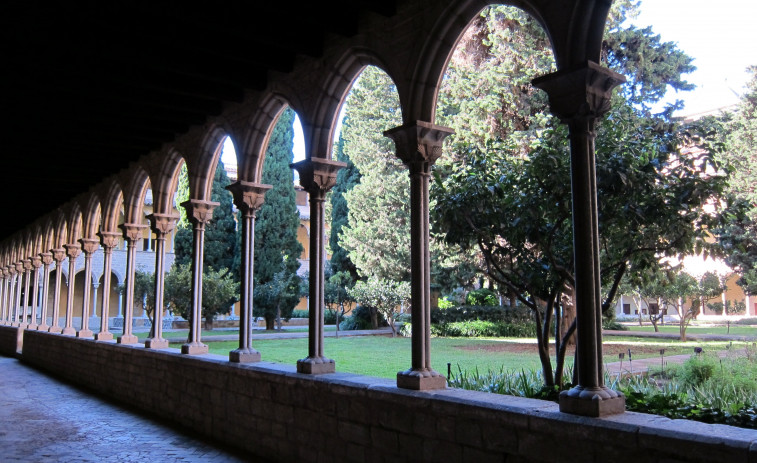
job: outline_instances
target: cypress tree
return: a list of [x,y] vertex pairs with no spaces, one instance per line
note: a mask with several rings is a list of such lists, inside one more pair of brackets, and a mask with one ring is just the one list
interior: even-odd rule
[[[339,235],[348,221],[349,206],[343,194],[351,190],[360,180],[360,174],[357,168],[344,151],[344,138],[340,135],[335,150],[336,160],[346,162],[347,166],[339,171],[337,175],[337,181],[332,191],[331,202],[332,209],[331,214],[331,229],[329,243],[331,254],[330,265],[333,274],[344,271],[349,272],[353,280],[357,280],[358,274],[355,264],[351,261],[348,251],[342,247],[339,241]],[[346,118],[343,123],[343,127],[350,125]]]
[[300,265],[298,259],[303,251],[303,246],[296,240],[300,221],[296,203],[293,173],[289,165],[293,159],[293,132],[294,111],[286,109],[280,117],[272,133],[266,153],[262,176],[262,183],[274,185],[265,197],[265,202],[257,214],[255,229],[255,274],[254,307],[255,315],[265,317],[267,329],[273,329],[276,318],[288,318],[300,299],[298,269]]

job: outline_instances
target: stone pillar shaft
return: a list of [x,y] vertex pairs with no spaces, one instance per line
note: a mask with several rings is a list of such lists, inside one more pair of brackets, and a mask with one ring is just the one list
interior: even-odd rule
[[73,310],[74,302],[76,259],[82,251],[78,244],[66,244],[65,247],[67,252],[69,263],[69,269],[67,293],[67,305],[66,309],[65,324],[61,334],[68,335],[75,335],[76,331],[73,327]]
[[124,238],[127,243],[127,263],[125,281],[126,281],[123,329],[122,335],[117,338],[117,342],[121,344],[132,344],[136,343],[138,339],[132,332],[133,316],[134,290],[134,284],[136,260],[136,245],[138,241],[142,236],[142,230],[147,226],[140,224],[123,224],[119,226],[122,229]]
[[240,212],[242,232],[241,249],[241,263],[240,274],[241,278],[240,295],[240,321],[239,348],[228,353],[230,362],[246,363],[256,362],[261,359],[260,353],[252,347],[253,292],[254,280],[254,242],[256,211],[263,205],[265,193],[273,186],[240,181],[226,187],[234,196],[234,203]]
[[42,284],[40,325],[38,326],[38,330],[43,331],[48,331],[50,327],[47,323],[48,309],[49,282],[50,274],[50,264],[53,262],[52,253],[41,253],[40,256],[43,267],[42,276],[43,280]]
[[31,284],[30,285],[31,275],[31,261],[27,259],[23,261],[24,277],[24,289],[22,305],[23,305],[23,314],[21,324],[24,328],[27,328],[29,324],[28,321],[30,309],[29,293]]
[[32,286],[33,288],[31,305],[32,309],[31,314],[31,321],[28,329],[37,330],[39,325],[37,321],[39,315],[38,311],[39,293],[39,269],[42,264],[40,257],[33,257],[30,259],[33,275],[33,282]]
[[411,232],[411,313],[412,326],[411,368],[397,374],[397,387],[420,390],[437,389],[446,387],[446,379],[432,368],[430,354],[430,262],[429,239],[429,178],[432,165],[441,156],[443,140],[454,131],[451,129],[420,121],[385,131],[384,135],[392,139],[395,143],[397,155],[409,169],[410,182]]
[[62,268],[61,266],[62,262],[65,258],[65,249],[60,248],[52,250],[52,256],[56,264],[55,271],[55,283],[53,301],[53,305],[51,325],[49,331],[52,332],[60,332],[61,330],[59,324],[60,304],[60,300],[62,280]]
[[602,416],[622,412],[626,409],[623,395],[609,389],[603,384],[602,359],[601,311],[598,217],[594,139],[596,121],[609,110],[612,89],[624,81],[624,77],[592,62],[571,70],[561,71],[535,79],[533,84],[548,94],[551,110],[569,129],[571,156],[571,174],[575,279],[575,299],[577,323],[576,350],[576,376],[579,383],[573,388],[560,394],[560,411],[589,416]]
[[89,328],[89,320],[91,305],[92,271],[92,258],[99,246],[97,239],[83,239],[80,240],[84,254],[84,289],[82,307],[82,317],[81,328],[77,333],[77,337],[86,338],[91,338],[93,333]]
[[172,231],[178,218],[177,216],[160,214],[152,214],[147,218],[150,220],[152,230],[155,234],[155,270],[154,313],[150,335],[145,343],[145,347],[155,349],[168,347],[168,341],[162,337],[162,320],[164,305],[164,281],[165,239],[166,235]]
[[220,204],[215,202],[196,200],[190,200],[181,204],[186,210],[190,221],[193,225],[192,281],[192,306],[190,316],[190,328],[188,342],[182,346],[182,354],[204,354],[208,352],[208,346],[201,342],[203,265],[205,224],[212,218],[213,210]]
[[6,300],[7,287],[8,276],[5,272],[5,268],[0,268],[0,310],[2,314],[1,322],[5,326],[8,322],[8,316]]
[[95,335],[95,339],[99,341],[109,341],[113,339],[113,335],[109,330],[109,325],[108,327],[111,284],[112,262],[112,255],[113,249],[118,245],[118,234],[114,232],[107,232],[101,231],[99,234],[103,251],[103,275],[100,331]]
[[325,259],[324,242],[324,201],[326,193],[336,184],[336,177],[338,170],[346,166],[345,163],[314,158],[290,165],[299,172],[301,184],[309,195],[311,220],[310,241],[309,305],[309,332],[308,357],[297,361],[297,372],[311,374],[331,373],[335,371],[335,361],[324,356],[323,341],[324,310],[325,306],[324,295],[324,263]]
[[15,318],[15,326],[20,326],[22,322],[21,318],[22,316],[22,303],[21,298],[23,278],[23,263],[19,261],[16,265],[16,284],[14,296]]

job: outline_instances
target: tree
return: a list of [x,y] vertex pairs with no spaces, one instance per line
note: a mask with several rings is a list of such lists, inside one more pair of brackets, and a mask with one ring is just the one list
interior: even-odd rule
[[376,277],[371,277],[366,281],[358,281],[353,288],[348,290],[349,294],[358,304],[369,307],[375,308],[387,321],[392,330],[392,336],[396,337],[396,329],[394,322],[399,309],[409,303],[410,299],[410,285],[406,282],[397,282]]
[[[152,321],[154,321],[154,284],[154,275],[146,272],[142,268],[135,270],[134,277],[134,305],[144,309],[148,317]],[[127,288],[125,283],[115,288],[120,294]]]
[[694,295],[695,299],[692,303],[692,305],[696,304],[697,315],[704,307],[706,307],[709,300],[718,296],[723,292],[723,286],[720,279],[716,273],[712,272],[706,272],[701,276],[697,282],[697,288]]
[[360,173],[349,157],[344,151],[345,140],[343,135],[345,127],[349,127],[350,121],[344,120],[342,126],[343,128],[335,148],[336,161],[347,162],[347,166],[338,172],[336,184],[331,191],[331,228],[329,240],[329,246],[331,253],[330,265],[333,273],[347,272],[350,276],[350,284],[354,284],[358,277],[357,268],[350,258],[348,251],[339,244],[339,237],[343,228],[348,223],[349,211],[349,206],[344,195],[360,182]]
[[753,174],[757,169],[757,65],[749,68],[752,76],[747,85],[748,91],[742,98],[737,110],[731,115],[725,118],[724,125],[728,147],[722,154],[723,160],[731,171],[729,190],[738,200],[731,203],[729,209],[729,221],[716,233],[724,250],[725,261],[735,271],[741,275],[737,283],[743,288],[746,294],[757,295],[757,188],[753,179]]
[[[229,270],[215,270],[211,269],[204,270],[202,289],[203,293],[202,304],[202,316],[205,320],[205,329],[213,330],[213,320],[216,315],[228,313],[232,305],[238,301],[239,283],[235,282]],[[173,265],[171,269],[166,275],[164,296],[165,302],[172,311],[191,321],[192,296],[188,290],[191,286],[192,273],[190,265]]]
[[334,315],[336,322],[337,338],[339,328],[340,318],[344,317],[345,313],[351,311],[354,306],[355,302],[349,291],[354,286],[355,282],[351,274],[346,271],[341,271],[332,274],[326,279],[324,292],[326,308]]
[[345,123],[341,128],[342,151],[354,164],[360,176],[360,181],[349,190],[343,193],[348,209],[348,223],[342,226],[338,244],[347,251],[360,276],[365,277],[373,276],[400,281],[409,279],[410,241],[409,179],[405,168],[396,156],[390,140],[382,136],[382,132],[402,124],[399,101],[395,86],[387,75],[375,67],[367,67],[356,81],[345,103]]
[[[561,384],[566,342],[576,327],[572,316],[573,260],[569,164],[566,129],[547,115],[546,100],[528,85],[533,76],[550,72],[546,37],[534,20],[514,10],[499,7],[486,10],[462,43],[465,51],[458,60],[454,55],[450,63],[481,71],[484,85],[459,93],[467,84],[446,78],[448,88],[440,93],[440,113],[449,119],[443,123],[457,129],[451,159],[437,175],[432,197],[438,202],[433,211],[437,231],[444,234],[446,242],[480,250],[487,276],[513,292],[520,302],[531,308],[537,324],[539,352],[546,385]],[[680,76],[689,69],[691,60],[673,45],[661,43],[649,30],[622,29],[622,20],[634,7],[627,1],[615,7],[603,51],[609,66],[628,75],[634,90],[614,98],[613,108],[599,127],[596,148],[602,282],[607,289],[602,310],[608,311],[626,271],[643,272],[658,265],[659,256],[673,256],[710,247],[705,238],[720,222],[720,213],[704,214],[704,204],[717,204],[726,183],[714,156],[721,147],[713,134],[698,125],[682,129],[669,120],[670,112],[652,116],[645,106],[659,99],[667,85],[684,91],[688,86]],[[482,114],[492,114],[478,130],[467,130],[472,126],[451,101],[463,101]],[[554,318],[557,365],[553,373],[548,347]],[[502,68],[516,71],[503,83]],[[665,61],[644,60],[644,56],[667,56]]]
[[[230,184],[230,180],[225,171],[223,163],[219,160],[214,174],[211,193],[211,200],[220,204],[214,209],[211,221],[205,226],[204,249],[204,266],[216,270],[231,271],[235,281],[239,281],[239,268],[234,266],[235,257],[240,251],[237,245],[236,224],[233,213],[233,198],[231,194],[225,187]],[[183,207],[179,207],[180,213],[180,218],[177,224],[174,241],[175,263],[185,265],[191,263],[192,256],[193,240],[192,226],[186,216],[186,212]],[[189,199],[187,166],[183,166],[179,178],[179,187],[177,191],[177,204]]]
[[293,174],[289,165],[293,159],[293,131],[294,111],[286,109],[281,115],[271,135],[263,167],[262,182],[274,186],[266,195],[264,204],[258,212],[255,226],[254,283],[254,312],[266,319],[266,329],[274,329],[274,320],[281,318],[289,318],[300,297],[300,280],[296,273],[300,266],[299,259],[304,249],[297,239],[297,233],[300,223],[293,182]]

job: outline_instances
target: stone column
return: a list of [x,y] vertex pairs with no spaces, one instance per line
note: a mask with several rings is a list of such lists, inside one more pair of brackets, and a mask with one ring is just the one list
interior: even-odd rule
[[43,271],[42,273],[43,277],[41,299],[41,309],[40,324],[38,327],[38,331],[48,331],[50,327],[47,323],[48,309],[49,282],[50,270],[50,265],[53,261],[52,253],[47,252],[39,255],[43,267]]
[[6,297],[8,290],[8,278],[9,274],[6,267],[0,267],[0,306],[2,315],[1,324],[6,326],[9,322],[8,310],[8,306],[6,302]]
[[571,171],[575,281],[575,299],[577,323],[576,356],[577,386],[560,394],[560,411],[568,413],[595,417],[625,412],[625,399],[623,395],[606,387],[603,381],[602,361],[601,309],[597,196],[594,140],[596,135],[595,128],[597,120],[610,109],[611,90],[625,80],[623,76],[589,61],[581,67],[568,71],[560,71],[535,79],[532,84],[548,93],[551,110],[569,129],[571,156]]
[[31,321],[29,324],[28,329],[37,330],[39,325],[38,326],[37,320],[39,313],[38,314],[39,277],[40,279],[39,268],[43,265],[40,257],[37,256],[30,258],[30,260],[33,276],[33,280],[32,287],[33,289],[31,305],[32,309],[31,314]]
[[113,339],[113,335],[109,330],[109,312],[111,285],[112,261],[112,253],[118,244],[119,233],[111,232],[98,232],[103,250],[103,284],[101,308],[101,320],[100,331],[95,335],[95,339],[99,341],[109,341]]
[[133,315],[134,291],[134,286],[136,251],[136,244],[142,237],[142,232],[146,225],[138,224],[123,224],[118,226],[123,230],[123,236],[127,243],[127,263],[125,280],[126,284],[125,293],[125,301],[123,327],[123,334],[117,338],[117,342],[121,344],[133,344],[138,341],[137,336],[133,335],[132,331]]
[[73,311],[75,288],[75,272],[76,260],[81,252],[81,248],[78,243],[64,244],[69,263],[69,270],[67,290],[67,303],[65,320],[65,324],[61,334],[73,336],[77,335],[72,323],[73,321]]
[[[14,297],[14,303],[15,313],[14,326],[22,326],[22,303],[21,298],[23,277],[24,271],[23,265],[23,261],[20,261],[15,264],[16,274],[16,281]],[[24,325],[25,328],[25,322]]]
[[188,342],[183,345],[181,350],[182,354],[204,354],[208,352],[208,346],[201,342],[202,310],[202,295],[204,240],[205,225],[212,218],[213,210],[220,204],[216,202],[197,200],[190,200],[180,204],[186,209],[188,218],[193,225],[192,281],[192,307],[190,313],[190,324]]
[[409,169],[410,182],[411,230],[411,283],[412,361],[411,368],[397,374],[397,386],[401,388],[421,390],[446,388],[446,378],[432,368],[430,357],[430,270],[429,235],[429,180],[431,167],[442,154],[442,146],[444,138],[453,133],[452,129],[420,121],[385,131],[384,135],[392,139],[395,143],[397,155]]
[[62,262],[65,258],[65,249],[61,248],[51,250],[52,258],[56,262],[55,273],[55,282],[54,293],[53,308],[51,316],[52,317],[49,332],[60,333],[61,329],[59,325],[60,298],[62,279],[62,268],[61,266]]
[[84,268],[85,276],[82,306],[82,317],[81,328],[77,333],[77,337],[84,338],[92,338],[93,333],[89,328],[89,319],[91,303],[92,271],[92,256],[99,247],[99,241],[95,239],[80,239],[81,248],[84,253]]
[[165,252],[165,238],[174,228],[178,217],[173,215],[161,214],[156,213],[147,216],[151,224],[151,228],[155,235],[155,286],[154,315],[150,335],[145,344],[146,348],[158,349],[167,348],[169,344],[167,340],[162,337],[162,328],[164,305],[164,284],[165,272],[164,268]]
[[242,181],[238,181],[226,187],[233,194],[234,202],[240,213],[242,231],[241,248],[241,263],[240,274],[241,278],[240,297],[240,316],[239,348],[228,353],[230,362],[246,363],[260,361],[261,357],[260,353],[251,346],[253,311],[254,253],[254,229],[257,210],[263,205],[265,193],[273,186]]
[[335,360],[324,357],[323,340],[324,312],[324,268],[325,258],[324,235],[324,201],[326,193],[335,185],[338,170],[346,166],[345,163],[315,158],[290,165],[299,172],[300,183],[309,195],[311,220],[310,241],[309,284],[309,334],[308,357],[297,361],[297,372],[311,374],[333,373],[335,369]]
[[99,285],[97,282],[93,282],[92,285],[92,317],[96,317],[97,307],[98,291]]
[[29,297],[31,274],[31,260],[27,259],[22,261],[23,268],[24,272],[24,288],[23,297],[21,302],[23,309],[21,322],[20,326],[26,329],[29,325],[28,321],[29,315],[30,304],[29,303]]

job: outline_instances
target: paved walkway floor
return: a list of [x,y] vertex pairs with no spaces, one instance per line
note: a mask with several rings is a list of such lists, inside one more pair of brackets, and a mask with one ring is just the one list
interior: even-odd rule
[[15,358],[0,357],[0,462],[63,462],[68,463],[91,462],[209,462],[213,463],[255,461],[213,444],[88,393],[66,383],[61,382],[25,365]]

